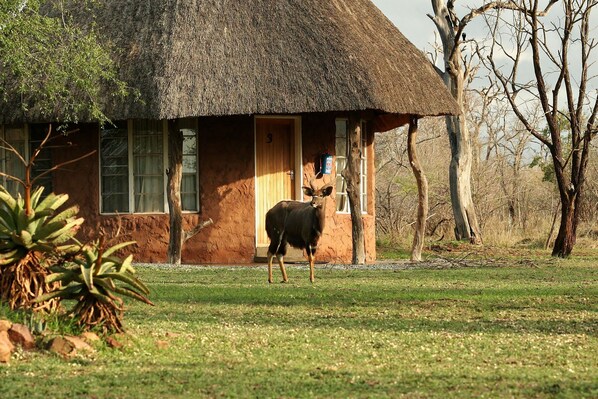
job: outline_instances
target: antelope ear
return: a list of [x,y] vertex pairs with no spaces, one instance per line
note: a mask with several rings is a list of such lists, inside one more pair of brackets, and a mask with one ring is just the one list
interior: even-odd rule
[[321,188],[322,194],[323,197],[331,195],[331,194],[333,190],[333,186],[331,185],[327,185]]
[[303,186],[303,191],[306,196],[314,197],[314,191],[311,187]]

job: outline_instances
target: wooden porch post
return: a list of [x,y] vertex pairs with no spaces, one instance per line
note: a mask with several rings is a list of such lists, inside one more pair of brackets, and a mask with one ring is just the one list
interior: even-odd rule
[[182,208],[182,204],[180,190],[182,177],[183,139],[183,134],[179,128],[178,121],[168,121],[168,145],[167,198],[169,210],[170,228],[169,242],[167,256],[168,263],[180,265],[181,261],[182,248],[184,240]]
[[413,241],[411,257],[411,261],[422,261],[421,255],[424,243],[426,223],[428,212],[428,184],[427,179],[424,173],[417,156],[416,140],[418,129],[418,118],[413,115],[410,119],[408,134],[408,157],[417,183],[418,191],[418,208]]
[[360,172],[361,152],[360,148],[361,142],[361,124],[359,118],[350,117],[348,129],[348,145],[347,160],[345,168],[341,174],[345,180],[347,185],[347,193],[351,215],[352,229],[352,264],[365,264],[365,239],[361,207]]

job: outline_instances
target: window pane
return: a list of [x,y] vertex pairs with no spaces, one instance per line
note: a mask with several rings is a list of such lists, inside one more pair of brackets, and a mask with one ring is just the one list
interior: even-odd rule
[[128,212],[128,192],[123,193],[118,193],[108,194],[102,195],[102,204],[104,212],[117,213],[124,213]]
[[189,155],[196,156],[197,152],[196,141],[196,134],[195,130],[189,129],[183,129],[183,155]]
[[194,193],[192,194],[185,194],[181,193],[181,198],[183,210],[188,211],[197,211],[196,206],[196,197]]
[[162,122],[149,120],[135,120],[133,124],[133,156],[134,196],[135,212],[164,212],[164,186],[163,139]]
[[164,169],[162,154],[150,153],[144,154],[134,154],[134,175],[139,176],[145,175],[162,176],[163,174],[163,167]]
[[101,173],[102,208],[102,212],[106,213],[129,212],[129,194],[128,171],[128,136],[127,123],[124,121],[115,123],[115,126],[107,126],[100,131],[100,151]]

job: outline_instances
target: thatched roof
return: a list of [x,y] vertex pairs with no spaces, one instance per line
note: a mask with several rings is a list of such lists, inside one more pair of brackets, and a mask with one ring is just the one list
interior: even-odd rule
[[120,52],[121,78],[140,91],[142,103],[131,98],[122,103],[106,103],[106,115],[114,120],[132,118],[169,119],[192,116],[318,112],[362,110],[377,110],[385,113],[427,116],[457,113],[457,106],[431,64],[369,0],[101,0],[96,24]]

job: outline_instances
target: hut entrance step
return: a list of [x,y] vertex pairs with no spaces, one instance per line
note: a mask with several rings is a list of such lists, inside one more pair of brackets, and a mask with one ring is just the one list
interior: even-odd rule
[[[285,264],[288,263],[304,263],[308,261],[303,251],[289,246],[287,249],[287,253],[284,259]],[[267,256],[268,246],[258,246],[253,260],[257,263],[262,263],[267,262]],[[274,259],[274,265],[277,266],[278,264]]]

